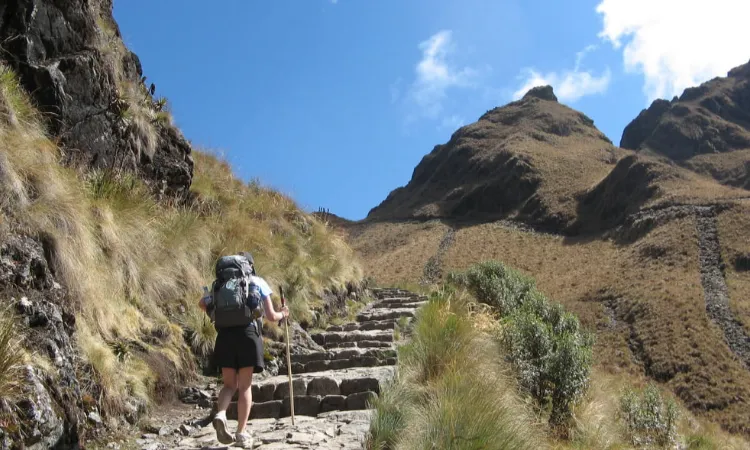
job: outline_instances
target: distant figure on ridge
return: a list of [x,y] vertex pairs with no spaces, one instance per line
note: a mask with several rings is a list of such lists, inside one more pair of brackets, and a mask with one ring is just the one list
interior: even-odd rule
[[[242,252],[240,254],[222,257],[216,263],[215,272],[216,278],[210,291],[204,287],[205,294],[198,304],[211,317],[218,332],[214,352],[214,364],[222,370],[223,386],[218,395],[218,411],[213,420],[219,442],[223,444],[230,444],[236,441],[237,446],[243,448],[253,448],[253,439],[245,430],[252,402],[251,386],[253,373],[259,373],[264,370],[263,343],[261,335],[263,314],[268,320],[279,321],[289,316],[289,309],[284,305],[279,313],[275,311],[271,298],[272,290],[264,279],[256,275],[253,258],[250,253]],[[234,393],[238,390],[238,424],[234,439],[227,429],[226,413]]]

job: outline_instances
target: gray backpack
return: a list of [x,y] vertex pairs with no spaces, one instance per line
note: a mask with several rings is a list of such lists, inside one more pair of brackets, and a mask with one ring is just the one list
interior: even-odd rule
[[239,255],[223,256],[217,261],[215,269],[215,279],[212,286],[212,313],[216,329],[230,327],[247,326],[260,318],[262,314],[260,292],[259,287],[252,281],[250,265],[247,259]]

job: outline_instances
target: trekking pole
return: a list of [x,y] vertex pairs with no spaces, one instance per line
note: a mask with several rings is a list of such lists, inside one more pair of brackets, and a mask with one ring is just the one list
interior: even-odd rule
[[[289,317],[288,315],[285,321],[285,326],[287,349],[286,355],[287,359],[287,364],[289,381],[291,417],[292,425],[295,426],[294,413],[294,397],[293,392],[292,371],[290,357],[290,350],[289,327]],[[280,286],[280,292],[282,308],[285,306],[285,299],[283,293],[283,288],[284,287]]]

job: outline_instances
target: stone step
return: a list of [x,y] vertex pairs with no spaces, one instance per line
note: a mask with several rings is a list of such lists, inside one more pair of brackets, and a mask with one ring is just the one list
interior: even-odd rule
[[[356,348],[337,348],[330,351],[313,353],[305,355],[292,355],[292,370],[293,374],[299,374],[313,372],[320,372],[330,370],[346,369],[358,367],[373,367],[397,364],[397,353],[395,349],[369,348],[362,349]],[[287,373],[287,368],[286,363],[282,362],[279,368],[280,373]]]
[[344,348],[394,348],[394,344],[390,342],[374,341],[361,341],[357,342],[347,342],[324,344],[323,347],[327,349]]
[[311,337],[317,344],[322,345],[335,343],[335,344],[347,342],[373,341],[388,342],[393,342],[394,338],[392,330],[371,330],[365,331],[355,330],[357,331],[327,332],[312,334]]
[[[348,395],[369,390],[379,393],[381,384],[393,378],[395,371],[395,366],[378,366],[372,367],[353,368],[340,370],[332,370],[314,373],[305,373],[293,376],[293,388],[295,395]],[[287,373],[270,377],[252,385],[253,401],[262,402],[273,400],[280,400],[289,396],[289,379]]]
[[393,309],[385,308],[378,308],[365,311],[362,312],[357,315],[357,321],[360,322],[379,321],[393,319],[397,319],[403,317],[415,317],[415,310],[411,308],[397,308]]
[[[381,386],[395,375],[396,366],[379,366],[374,367],[334,370],[293,376],[293,388],[295,399],[295,414],[306,415],[298,412],[298,407],[307,412],[314,411],[322,412],[336,410],[345,410],[362,409],[362,398],[368,398],[369,393],[379,394]],[[289,407],[289,380],[286,374],[268,378],[252,386],[253,405],[251,409],[251,418],[273,418],[284,417]],[[236,419],[236,401],[233,401],[228,411]],[[214,400],[213,413],[218,406]]]
[[377,348],[373,349],[347,348],[336,348],[321,352],[315,352],[307,354],[301,354],[291,355],[291,363],[307,363],[316,361],[327,360],[331,361],[336,360],[346,360],[361,357],[369,357],[382,358],[395,357],[398,353],[393,349],[381,349]]
[[[373,391],[365,391],[346,395],[334,395],[294,396],[294,404],[295,416],[306,416],[315,417],[321,414],[336,411],[350,411],[370,409],[371,402],[379,395]],[[264,402],[253,402],[250,413],[250,420],[267,419],[277,419],[291,416],[290,399],[287,397],[281,400],[275,400]],[[227,420],[238,420],[238,402],[232,402],[226,412]]]
[[384,330],[394,330],[397,325],[397,321],[393,319],[379,321],[359,322],[350,323],[343,325],[333,325],[328,327],[325,331],[361,331]]
[[396,302],[388,301],[385,300],[372,303],[372,309],[389,308],[410,308],[415,309],[419,308],[428,303],[427,301],[416,302],[412,301],[406,302]]
[[[310,373],[353,368],[360,368],[397,365],[397,357],[378,358],[374,357],[355,357],[349,359],[312,361],[307,363],[292,363],[292,374],[301,374]],[[288,371],[284,363],[278,370],[284,372]]]

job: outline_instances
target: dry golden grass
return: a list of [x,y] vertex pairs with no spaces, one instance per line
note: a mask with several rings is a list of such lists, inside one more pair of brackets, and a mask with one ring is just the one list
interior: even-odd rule
[[750,187],[747,183],[750,182],[747,172],[746,164],[750,157],[750,149],[727,152],[696,155],[686,162],[686,166],[695,171],[709,177],[713,177],[722,182],[742,185]]
[[[645,373],[673,391],[684,405],[701,417],[721,424],[732,432],[748,433],[750,420],[750,373],[739,364],[724,341],[722,332],[706,315],[698,262],[698,248],[694,218],[688,217],[657,226],[633,244],[623,245],[596,238],[570,238],[522,231],[493,223],[465,227],[457,230],[454,243],[444,256],[444,270],[464,270],[473,263],[493,259],[503,262],[535,278],[541,292],[579,316],[584,327],[596,330],[595,360],[598,370],[608,373],[639,377]],[[378,246],[362,254],[368,273],[397,253],[404,259],[404,248],[385,246],[387,240],[380,238]],[[422,229],[419,224],[399,224],[403,241],[418,242],[423,239],[439,240],[436,232]],[[420,266],[411,273],[419,273],[427,254],[417,258],[411,257],[409,263]],[[371,224],[386,230],[386,224]],[[738,220],[736,227],[741,227],[745,219]],[[746,213],[738,212],[738,218],[744,218]],[[353,245],[357,250],[360,245],[355,239]],[[368,236],[365,229],[360,236]]]
[[[649,380],[644,377],[635,375],[612,374],[601,370],[597,370],[592,373],[590,386],[585,399],[578,407],[575,413],[575,426],[569,441],[555,442],[550,447],[557,450],[580,449],[621,450],[635,448],[629,443],[625,423],[618,415],[620,397],[626,389],[645,387]],[[683,448],[709,450],[719,449],[738,450],[750,447],[750,441],[727,433],[714,424],[696,417],[684,408],[680,408],[677,426],[677,441]],[[661,389],[662,395],[666,397],[671,395],[667,390]]]
[[2,409],[4,402],[12,402],[20,392],[22,373],[22,365],[24,362],[24,354],[20,349],[22,340],[22,336],[18,333],[12,310],[8,306],[0,308],[0,409]]
[[730,307],[743,323],[746,330],[750,335],[750,270],[738,269],[735,264],[736,259],[743,256],[750,257],[750,205],[746,204],[738,206],[732,210],[723,213],[718,216],[718,224],[719,240],[722,250],[722,259],[726,266],[725,274],[730,298]]
[[[103,389],[98,398],[106,409],[116,411],[132,398],[145,402],[194,372],[190,348],[200,354],[205,352],[212,334],[195,316],[203,286],[211,283],[213,263],[220,255],[246,250],[253,252],[259,271],[275,289],[281,282],[287,286],[290,303],[311,309],[321,306],[315,299],[327,288],[343,289],[347,282],[361,280],[362,273],[346,243],[318,221],[299,209],[291,199],[256,184],[247,185],[235,178],[226,162],[205,153],[195,152],[194,203],[186,208],[155,203],[144,184],[129,174],[94,172],[81,176],[58,164],[58,150],[44,134],[33,109],[10,71],[0,65],[0,102],[7,111],[0,119],[0,183],[3,233],[22,233],[49,239],[56,277],[68,288],[72,308],[77,317],[77,343]],[[179,323],[201,324],[187,343]],[[183,318],[176,312],[182,309],[188,311]]]
[[713,179],[706,175],[704,175],[676,167],[669,168],[677,175],[667,180],[660,184],[660,196],[647,203],[647,206],[652,206],[659,203],[667,202],[691,204],[700,204],[713,203],[719,200],[727,200],[743,198],[748,198],[750,195],[747,190],[719,184]]
[[354,225],[348,229],[348,241],[362,259],[368,263],[364,266],[365,275],[372,278],[380,285],[391,285],[417,282],[423,274],[423,269],[429,258],[435,254],[442,239],[448,227],[437,221],[422,223],[377,223],[365,225]]

